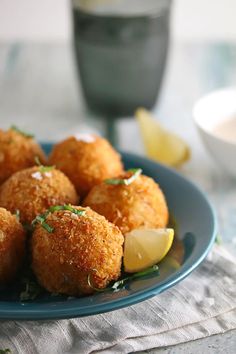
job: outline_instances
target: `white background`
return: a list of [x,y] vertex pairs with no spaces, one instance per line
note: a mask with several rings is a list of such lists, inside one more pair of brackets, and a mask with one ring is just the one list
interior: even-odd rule
[[[70,0],[0,0],[0,40],[5,41],[25,40],[28,41],[64,41],[70,38],[70,14],[69,10]],[[179,40],[225,40],[236,40],[236,0],[174,0],[174,6],[172,20],[172,35]]]

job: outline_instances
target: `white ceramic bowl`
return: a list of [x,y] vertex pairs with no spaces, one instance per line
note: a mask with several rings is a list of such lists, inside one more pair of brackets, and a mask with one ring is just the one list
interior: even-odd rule
[[236,142],[232,142],[225,139],[215,133],[214,130],[217,125],[234,117],[236,117],[236,87],[232,87],[215,91],[203,97],[194,105],[193,112],[193,116],[201,137],[205,145],[211,154],[224,170],[230,174],[236,177]]

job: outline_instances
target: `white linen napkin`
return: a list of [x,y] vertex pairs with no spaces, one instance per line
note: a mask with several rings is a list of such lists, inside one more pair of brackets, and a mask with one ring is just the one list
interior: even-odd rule
[[128,353],[158,347],[163,347],[197,339],[228,331],[236,328],[236,261],[220,246],[215,245],[210,255],[190,276],[174,287],[163,293],[158,295],[151,299],[130,307],[104,314],[84,318],[56,321],[1,321],[0,326],[0,349],[9,348],[12,353],[29,354],[42,354],[77,353],[81,354],[96,353]]

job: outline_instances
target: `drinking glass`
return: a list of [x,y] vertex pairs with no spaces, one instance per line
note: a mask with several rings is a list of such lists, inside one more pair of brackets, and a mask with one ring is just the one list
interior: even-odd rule
[[167,57],[169,40],[169,22],[171,6],[171,0],[72,0],[74,44],[76,62],[85,100],[88,106],[97,116],[106,119],[109,125],[116,118],[133,115],[136,108],[141,106],[150,109],[154,106],[160,89]]

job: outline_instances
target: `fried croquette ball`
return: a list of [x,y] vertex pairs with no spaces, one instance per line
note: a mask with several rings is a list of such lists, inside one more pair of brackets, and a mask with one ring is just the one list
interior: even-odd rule
[[[158,184],[151,178],[141,174],[128,185],[123,184],[113,185],[105,181],[101,184],[94,187],[87,196],[83,204],[84,206],[88,206],[98,213],[106,217],[111,222],[118,226],[122,232],[124,234],[134,229],[143,228],[159,228],[166,227],[168,220],[168,209],[164,195]],[[130,178],[132,176],[132,172],[127,172],[117,178],[122,180]]]
[[22,263],[24,257],[25,251],[25,232],[23,227],[19,221],[17,220],[16,216],[11,214],[10,212],[3,208],[0,208],[0,284],[4,285],[10,282],[14,278],[20,267]]
[[113,148],[107,140],[97,136],[88,134],[78,134],[77,136],[71,137],[56,145],[54,147],[49,157],[50,164],[54,165],[59,169],[65,173],[75,186],[79,194],[83,199],[86,195],[93,186],[101,183],[104,179],[112,177],[123,172],[123,167],[120,156]]
[[46,160],[46,157],[43,151],[37,142],[32,138],[25,135],[24,134],[13,129],[9,129],[8,131],[4,131],[0,130],[0,185],[6,180],[13,174],[18,171],[35,165],[35,157],[38,157],[43,164]]
[[49,291],[74,296],[85,294],[90,294],[94,292],[94,287],[99,288],[104,288],[108,285],[110,281],[115,280],[120,276],[121,264],[123,253],[122,247],[124,240],[123,236],[118,228],[103,217],[89,208],[73,207],[74,209],[83,211],[84,215],[78,215],[67,210],[57,211],[48,215],[45,222],[54,229],[50,234],[41,224],[37,225],[33,234],[31,243],[32,251],[32,266],[35,273],[40,284]]
[[77,204],[78,200],[79,200],[75,188],[68,178],[60,171],[54,168],[48,169],[42,166],[34,166],[34,167],[19,171],[10,177],[0,188],[0,205],[13,213],[18,209],[20,213],[20,221],[24,224],[30,224],[37,215],[42,213],[50,207],[50,206],[60,204]]

